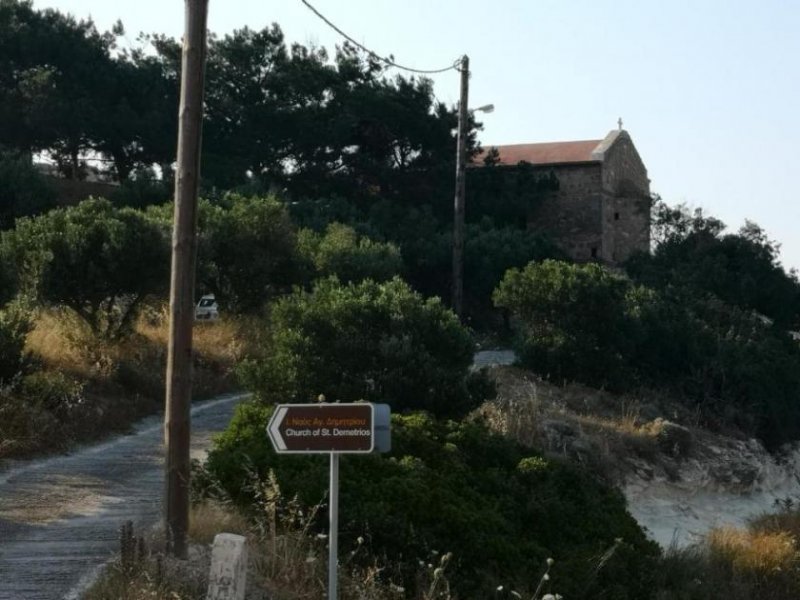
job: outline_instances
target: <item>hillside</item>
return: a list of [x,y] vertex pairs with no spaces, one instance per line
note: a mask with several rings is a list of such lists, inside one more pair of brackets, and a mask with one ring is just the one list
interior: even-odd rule
[[800,481],[796,475],[800,459],[800,448],[793,443],[777,454],[769,453],[759,441],[734,431],[713,432],[699,425],[697,415],[679,403],[653,391],[630,395],[619,395],[574,384],[557,386],[517,367],[495,367],[490,374],[498,386],[497,398],[478,409],[492,428],[552,456],[580,464],[624,491],[631,513],[650,536],[666,550],[673,544],[685,546],[698,541],[713,528],[723,526],[743,527],[749,520],[776,509],[784,502],[800,496]]

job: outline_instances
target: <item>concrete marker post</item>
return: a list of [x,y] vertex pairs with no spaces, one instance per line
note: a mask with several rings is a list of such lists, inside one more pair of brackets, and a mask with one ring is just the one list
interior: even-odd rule
[[209,575],[209,582],[206,600],[244,600],[246,588],[247,562],[247,555],[246,540],[243,536],[226,533],[216,534],[213,545],[211,564]]

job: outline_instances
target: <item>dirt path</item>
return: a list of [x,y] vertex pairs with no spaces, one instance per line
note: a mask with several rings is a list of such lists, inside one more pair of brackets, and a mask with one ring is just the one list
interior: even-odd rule
[[[133,521],[137,529],[151,526],[160,520],[163,479],[162,427],[160,418],[149,418],[139,423],[132,434],[118,437],[101,444],[84,448],[70,455],[20,463],[10,470],[0,472],[0,600],[57,599],[75,597],[79,588],[117,549],[118,528],[127,520]],[[202,458],[214,434],[225,428],[241,395],[227,395],[194,406],[192,410],[192,458]]]

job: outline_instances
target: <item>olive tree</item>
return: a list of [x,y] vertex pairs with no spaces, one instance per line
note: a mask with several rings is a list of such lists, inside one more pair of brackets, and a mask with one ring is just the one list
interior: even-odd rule
[[105,339],[118,339],[129,333],[142,306],[148,296],[165,292],[168,283],[169,265],[169,244],[162,231],[138,211],[128,208],[118,209],[106,200],[89,199],[76,206],[53,211],[37,217],[18,220],[15,230],[6,233],[3,240],[4,254],[18,265],[19,286],[22,292],[44,304],[68,307],[86,323],[94,334]]

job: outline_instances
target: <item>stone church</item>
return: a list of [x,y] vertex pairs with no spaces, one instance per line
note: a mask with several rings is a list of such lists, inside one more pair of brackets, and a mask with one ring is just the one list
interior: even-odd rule
[[635,251],[648,251],[650,242],[650,209],[651,199],[647,171],[628,133],[621,128],[610,132],[604,139],[576,141],[507,145],[490,147],[473,159],[473,167],[482,166],[492,147],[497,153],[491,152],[493,168],[514,168],[522,162],[531,164],[535,172],[555,174],[559,182],[558,191],[547,192],[529,215],[528,226],[533,230],[546,232],[574,261],[596,260],[611,265],[622,263]]

